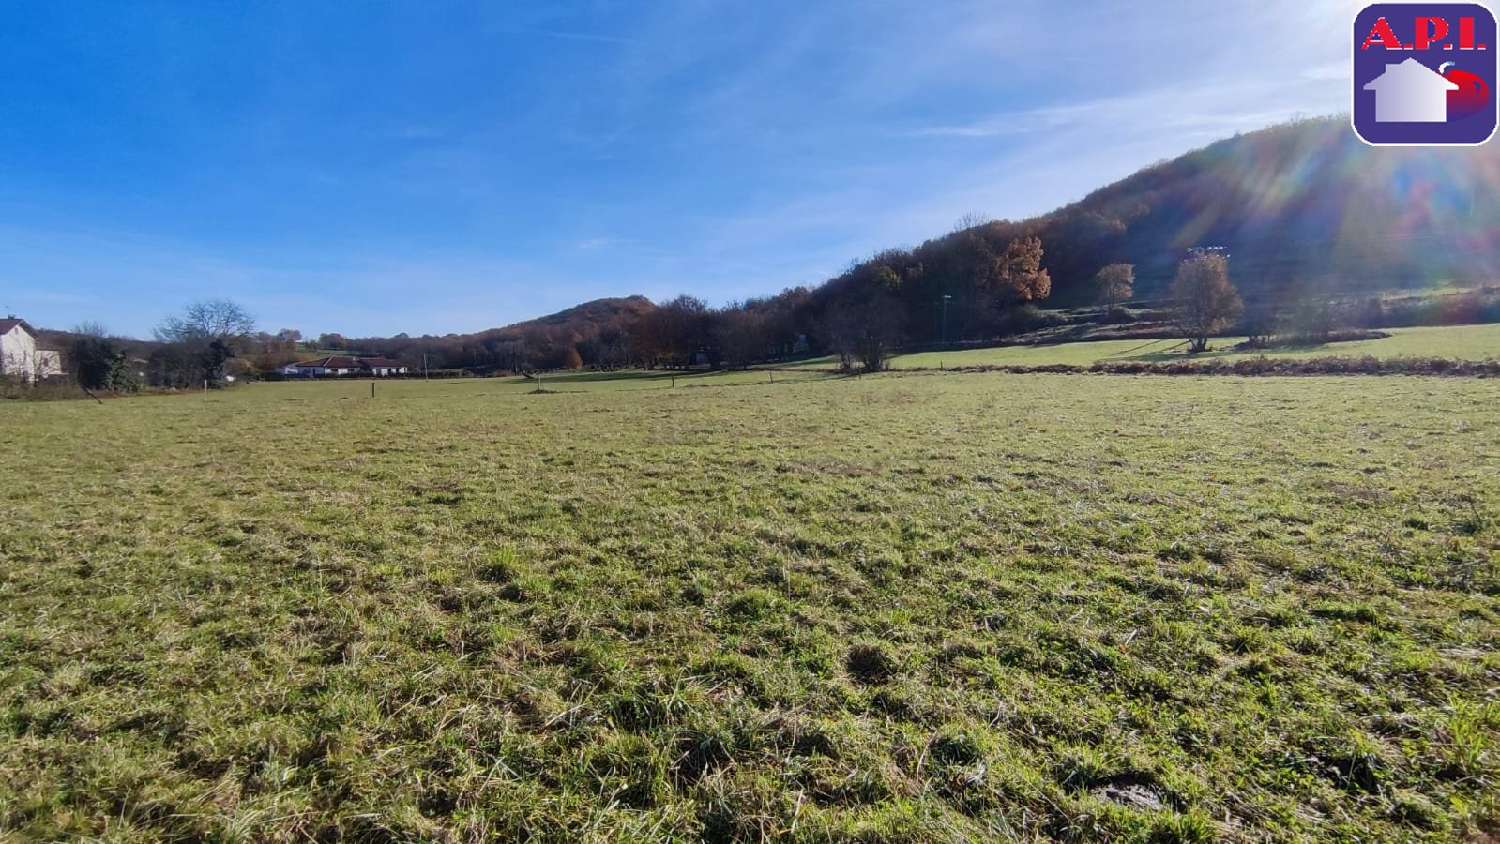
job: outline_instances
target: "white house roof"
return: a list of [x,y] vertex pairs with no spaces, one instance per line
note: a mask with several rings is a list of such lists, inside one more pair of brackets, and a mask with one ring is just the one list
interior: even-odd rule
[[1437,90],[1448,91],[1458,90],[1460,86],[1413,58],[1407,58],[1403,62],[1386,65],[1386,69],[1382,74],[1363,86],[1365,90],[1377,91],[1383,87],[1425,85]]

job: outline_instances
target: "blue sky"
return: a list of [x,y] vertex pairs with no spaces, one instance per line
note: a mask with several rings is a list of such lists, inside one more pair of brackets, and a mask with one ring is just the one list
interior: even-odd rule
[[1016,218],[1046,211],[1146,165],[1218,138],[1290,117],[1348,110],[1349,25],[1360,4],[1321,0],[1210,3],[856,2],[305,3],[301,2],[10,2],[0,6],[0,306],[50,328],[97,320],[116,332],[144,335],[165,315],[194,299],[227,295],[249,306],[263,328],[358,334],[469,332],[530,317],[603,295],[696,293],[715,303],[820,281],[877,248],[917,245],[969,213]]

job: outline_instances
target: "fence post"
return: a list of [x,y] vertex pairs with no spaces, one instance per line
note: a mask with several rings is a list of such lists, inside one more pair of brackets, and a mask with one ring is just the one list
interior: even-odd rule
[[373,380],[370,384],[370,397],[373,399],[375,396],[375,383]]

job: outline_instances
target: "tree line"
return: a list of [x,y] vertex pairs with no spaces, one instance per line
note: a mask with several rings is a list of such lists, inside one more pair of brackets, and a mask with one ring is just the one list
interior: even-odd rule
[[[658,305],[640,296],[591,302],[539,320],[479,334],[442,337],[347,338],[329,333],[307,342],[298,331],[260,332],[246,309],[228,299],[199,302],[164,320],[144,347],[109,337],[102,326],[85,323],[74,330],[67,354],[79,385],[92,390],[134,391],[144,385],[173,389],[218,387],[239,375],[265,375],[317,351],[393,356],[413,369],[484,373],[583,368],[738,368],[801,356],[832,354],[846,370],[879,371],[897,347],[990,338],[1015,329],[1023,320],[1016,314],[1048,296],[1050,281],[1041,264],[1043,249],[1038,237],[1009,230],[1004,223],[978,223],[914,250],[888,250],[855,265],[817,289],[801,287],[716,308],[687,293]],[[1182,297],[1201,289],[1189,329],[1197,334],[1196,349],[1237,314],[1238,300],[1227,278],[1227,257],[1207,250],[1184,261]],[[1100,271],[1100,297],[1116,305],[1130,295],[1131,267],[1116,264]]]
[[887,250],[851,267],[818,287],[793,287],[779,293],[714,307],[697,296],[682,294],[658,305],[640,296],[599,300],[530,322],[470,335],[347,338],[325,333],[311,342],[289,328],[273,334],[259,332],[247,310],[227,299],[199,302],[164,320],[155,330],[155,341],[142,349],[109,337],[100,326],[80,326],[73,335],[68,354],[78,383],[90,389],[132,390],[144,385],[176,389],[220,386],[237,373],[269,375],[288,363],[318,353],[380,355],[397,359],[414,371],[461,371],[479,374],[577,368],[737,368],[799,356],[835,354],[847,369],[881,370],[892,351],[901,346],[991,338],[1016,324],[1016,309],[1046,299],[1051,287],[1040,239],[1012,223],[968,220],[952,233],[911,250]]
[[1010,333],[1029,319],[1028,307],[1047,298],[1051,289],[1041,240],[1013,222],[964,220],[956,231],[911,250],[890,249],[850,265],[844,272],[816,287],[800,286],[714,308],[697,296],[683,294],[656,305],[642,297],[598,300],[539,320],[470,335],[345,338],[336,334],[319,337],[321,348],[391,356],[416,369],[462,370],[479,373],[577,368],[733,368],[809,355],[835,355],[848,368],[880,369],[893,349],[904,346],[982,341]]
[[[237,376],[264,377],[291,362],[322,353],[380,355],[399,359],[415,372],[486,374],[584,368],[737,368],[800,357],[832,355],[846,371],[879,371],[896,349],[994,340],[1026,331],[1044,321],[1035,307],[1051,290],[1040,238],[1006,223],[980,221],[913,250],[888,250],[856,264],[818,288],[798,287],[716,308],[686,293],[658,305],[640,296],[598,300],[529,322],[477,334],[434,337],[349,338],[327,333],[309,341],[294,329],[263,333],[246,309],[227,299],[198,302],[161,322],[151,343],[110,338],[101,325],[85,324],[72,331],[66,358],[79,384],[90,390],[134,391],[145,385],[173,389],[218,387]],[[1230,277],[1230,256],[1224,248],[1200,246],[1179,258],[1165,306],[1155,309],[1186,342],[1190,353],[1207,351],[1209,339],[1233,328],[1249,336],[1248,345],[1265,347],[1278,340],[1321,344],[1345,327],[1500,320],[1500,301],[1475,294],[1435,306],[1376,297],[1341,303],[1331,290],[1290,282],[1246,304]],[[1137,317],[1124,306],[1135,293],[1135,267],[1124,262],[1101,267],[1092,279],[1094,301],[1103,307],[1100,322],[1131,322]]]
[[[843,370],[879,371],[897,348],[929,348],[990,342],[1030,330],[1045,321],[1036,307],[1052,293],[1042,239],[1020,223],[966,219],[948,234],[910,250],[889,249],[857,263],[818,287],[797,287],[715,308],[696,296],[684,294],[657,305],[641,297],[599,300],[538,320],[478,334],[440,337],[350,338],[324,335],[323,344],[401,359],[410,365],[481,373],[578,368],[739,368],[800,357],[833,355]],[[1201,351],[1210,335],[1227,327],[1240,314],[1241,304],[1228,275],[1228,256],[1219,249],[1192,250],[1184,259],[1173,294],[1178,300],[1195,303],[1191,314],[1183,314],[1182,327]],[[1095,280],[1098,301],[1114,309],[1131,297],[1135,274],[1130,264],[1111,264],[1100,270]]]

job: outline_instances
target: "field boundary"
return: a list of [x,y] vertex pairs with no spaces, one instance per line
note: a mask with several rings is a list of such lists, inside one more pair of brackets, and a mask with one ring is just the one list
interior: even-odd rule
[[1380,376],[1400,375],[1485,378],[1500,377],[1500,360],[1468,361],[1443,358],[1400,358],[1382,359],[1371,356],[1356,357],[1327,357],[1304,359],[1280,359],[1265,357],[1226,361],[1152,363],[1146,362],[1099,362],[1089,365],[1062,364],[1024,365],[1007,364],[939,367],[906,367],[893,372],[995,372],[1013,374],[1202,375],[1221,375],[1246,377],[1351,375]]

